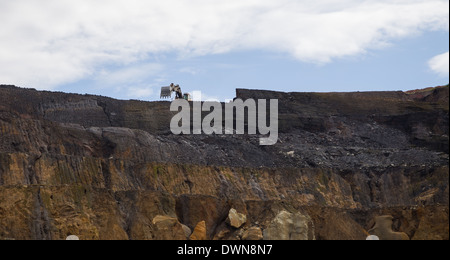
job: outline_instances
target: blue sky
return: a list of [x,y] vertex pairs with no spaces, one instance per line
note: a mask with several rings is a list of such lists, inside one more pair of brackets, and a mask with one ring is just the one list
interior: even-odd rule
[[78,93],[96,94],[122,99],[159,100],[159,88],[173,82],[179,84],[185,92],[202,91],[203,97],[223,100],[234,97],[236,88],[264,89],[268,90],[310,92],[407,90],[449,84],[449,0],[443,0],[257,0],[190,0],[143,1],[135,0],[14,0],[0,0],[0,8],[4,12],[0,19],[0,84],[12,84],[24,87]]

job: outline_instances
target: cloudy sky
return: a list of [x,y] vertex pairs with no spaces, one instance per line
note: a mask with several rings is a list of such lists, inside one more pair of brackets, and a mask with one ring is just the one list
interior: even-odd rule
[[123,99],[159,100],[159,87],[175,82],[186,92],[200,90],[206,98],[226,99],[234,97],[236,88],[267,89],[285,91],[340,91],[407,90],[449,84],[449,0],[188,0],[4,0],[0,1],[0,84],[12,84],[24,87],[67,92],[97,94]]

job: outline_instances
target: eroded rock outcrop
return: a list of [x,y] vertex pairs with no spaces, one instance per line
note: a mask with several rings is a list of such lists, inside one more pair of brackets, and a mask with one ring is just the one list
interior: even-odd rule
[[[0,239],[64,239],[70,235],[76,235],[81,239],[184,239],[194,236],[204,239],[260,239],[263,234],[284,234],[278,239],[365,239],[375,216],[392,215],[394,230],[405,233],[412,239],[448,239],[448,171],[448,86],[413,92],[325,93],[285,93],[265,91],[237,90],[239,98],[279,98],[280,133],[278,143],[269,147],[259,147],[259,137],[248,135],[172,135],[168,128],[172,114],[169,110],[170,102],[121,101],[97,96],[44,92],[0,85]],[[226,224],[231,209],[246,216],[246,220],[234,225]]]
[[377,236],[380,240],[409,240],[409,238],[407,234],[403,232],[395,232],[392,230],[393,218],[392,216],[388,215],[384,216],[378,216],[373,219],[375,223],[373,228],[369,230],[369,234]]

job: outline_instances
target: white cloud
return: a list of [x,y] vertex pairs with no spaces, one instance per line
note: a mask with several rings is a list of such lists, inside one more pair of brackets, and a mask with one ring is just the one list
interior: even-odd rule
[[181,57],[216,54],[240,50],[265,50],[290,54],[301,62],[326,63],[341,57],[362,54],[373,48],[379,48],[395,39],[415,34],[427,30],[449,30],[449,0],[320,0],[245,0],[189,0],[144,1],[138,0],[16,0],[12,1],[0,0],[0,40],[0,82],[47,89],[88,77],[96,77],[103,66],[112,64],[125,66],[138,63],[146,59],[149,55],[167,52],[175,52]]
[[431,70],[437,74],[443,77],[448,77],[449,75],[449,52],[447,52],[436,56],[429,60],[428,64]]
[[103,70],[98,73],[95,77],[97,87],[101,88],[105,86],[133,85],[145,83],[146,81],[150,80],[154,81],[160,73],[162,73],[164,66],[160,64],[154,63],[146,63],[142,64],[132,65],[126,67],[122,67],[118,69],[108,70]]
[[147,86],[134,86],[136,87],[131,87],[127,89],[127,97],[130,98],[144,99],[152,97],[154,94],[154,93],[153,89]]
[[197,68],[191,67],[184,67],[180,69],[179,72],[184,73],[190,74],[192,75],[196,75],[203,72],[203,70]]
[[97,89],[108,89],[112,90],[115,96],[121,98],[144,99],[148,99],[156,96],[154,89],[158,89],[165,79],[161,75],[164,69],[163,65],[155,63],[146,63],[142,64],[132,65],[109,70],[102,70],[94,76],[94,82],[93,86]]

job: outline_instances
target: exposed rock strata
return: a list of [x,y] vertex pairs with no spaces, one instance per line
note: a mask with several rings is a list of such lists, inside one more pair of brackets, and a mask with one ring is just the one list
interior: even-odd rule
[[[119,101],[103,97],[34,91],[10,86],[0,86],[0,239],[64,239],[70,235],[76,235],[81,239],[182,239],[187,237],[188,229],[206,239],[261,239],[260,234],[268,235],[282,214],[285,225],[304,230],[304,225],[294,223],[308,223],[307,231],[286,234],[282,237],[317,239],[365,239],[375,216],[392,215],[394,232],[403,232],[413,239],[448,239],[449,170],[448,153],[448,86],[416,92],[324,93],[284,93],[265,91],[237,90],[239,98],[279,98],[280,135],[278,144],[268,147],[259,146],[259,137],[246,135],[195,135],[173,136],[168,129],[172,114],[168,102]],[[240,228],[229,227],[226,220],[232,208],[248,218]],[[299,221],[303,215],[308,221]]]

